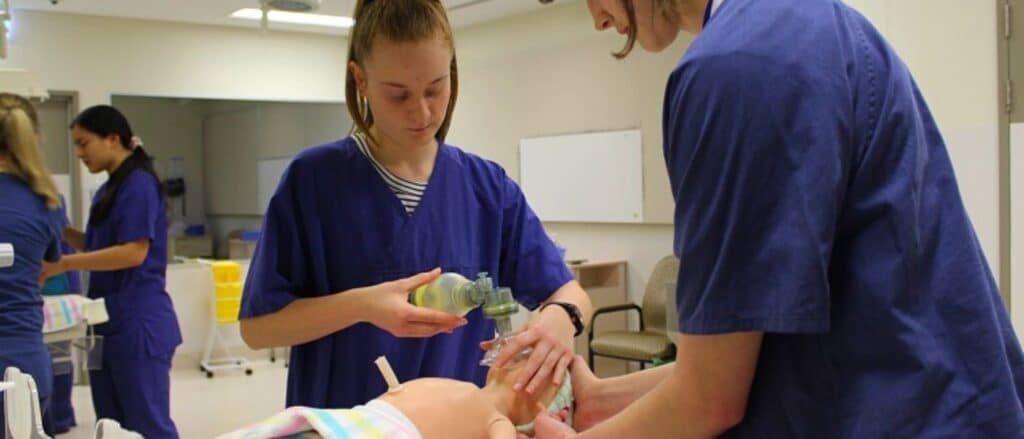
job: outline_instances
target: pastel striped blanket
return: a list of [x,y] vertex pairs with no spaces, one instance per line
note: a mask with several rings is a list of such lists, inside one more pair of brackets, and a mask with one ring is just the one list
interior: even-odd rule
[[102,299],[90,299],[81,295],[71,294],[67,295],[44,296],[43,314],[44,318],[43,333],[46,334],[61,331],[75,326],[84,322],[91,324],[103,323],[109,320],[104,303]]
[[392,405],[380,400],[373,400],[366,405],[348,409],[315,409],[307,407],[291,407],[257,424],[221,436],[217,439],[321,438],[327,439],[420,439],[421,436],[413,423]]

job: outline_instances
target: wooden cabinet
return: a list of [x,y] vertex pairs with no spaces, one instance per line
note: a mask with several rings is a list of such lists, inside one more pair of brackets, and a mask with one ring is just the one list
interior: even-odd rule
[[254,241],[247,241],[239,239],[228,239],[228,259],[235,260],[251,260],[257,243]]
[[206,258],[213,257],[213,241],[211,237],[207,236],[184,236],[169,239],[168,251],[170,259],[179,256],[191,258]]
[[[575,264],[570,264],[569,267],[575,278],[590,297],[594,311],[602,307],[629,303],[627,292],[627,261],[600,261]],[[598,376],[605,377],[621,375],[629,372],[628,363],[624,361],[610,358],[596,357],[594,368]],[[600,316],[596,326],[595,335],[603,332],[627,329],[627,313],[619,312]],[[588,353],[587,337],[586,331],[576,338],[576,352],[586,358]]]

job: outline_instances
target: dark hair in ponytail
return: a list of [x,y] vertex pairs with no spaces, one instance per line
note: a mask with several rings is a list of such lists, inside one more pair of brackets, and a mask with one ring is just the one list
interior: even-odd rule
[[161,198],[165,200],[164,192],[159,178],[154,169],[152,160],[141,146],[136,147],[132,145],[133,134],[130,126],[124,115],[114,107],[106,105],[97,105],[89,108],[80,113],[73,121],[70,126],[79,128],[105,138],[112,135],[118,136],[121,146],[131,153],[115,171],[110,174],[106,190],[100,200],[90,209],[89,225],[94,225],[106,219],[110,214],[117,193],[127,177],[136,169],[140,169],[153,176],[155,184],[160,188]]

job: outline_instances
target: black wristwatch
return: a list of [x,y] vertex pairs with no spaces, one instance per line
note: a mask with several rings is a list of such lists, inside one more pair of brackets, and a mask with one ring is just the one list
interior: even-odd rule
[[574,337],[579,336],[583,331],[585,326],[583,322],[581,313],[577,306],[573,304],[565,302],[551,302],[542,306],[539,311],[541,311],[548,306],[555,305],[559,306],[567,312],[575,329]]

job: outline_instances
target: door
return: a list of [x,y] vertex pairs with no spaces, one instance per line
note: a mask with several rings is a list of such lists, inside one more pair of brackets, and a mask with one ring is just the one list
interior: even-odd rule
[[1002,136],[1008,140],[1004,144],[1004,151],[1008,151],[1009,209],[1010,221],[1003,223],[1009,225],[1009,261],[1003,267],[1004,278],[1001,283],[1005,300],[1007,291],[1011,292],[1009,299],[1009,305],[1015,328],[1019,331],[1024,331],[1024,0],[999,0],[999,37],[1002,42],[1000,53],[1001,58],[1000,63],[1003,82],[1000,92],[1002,107]]
[[40,122],[41,150],[47,168],[53,177],[65,199],[70,220],[77,226],[81,226],[80,203],[78,187],[78,163],[75,157],[69,130],[69,126],[75,114],[75,93],[50,92],[51,96],[44,101],[35,100],[33,103],[39,115]]

